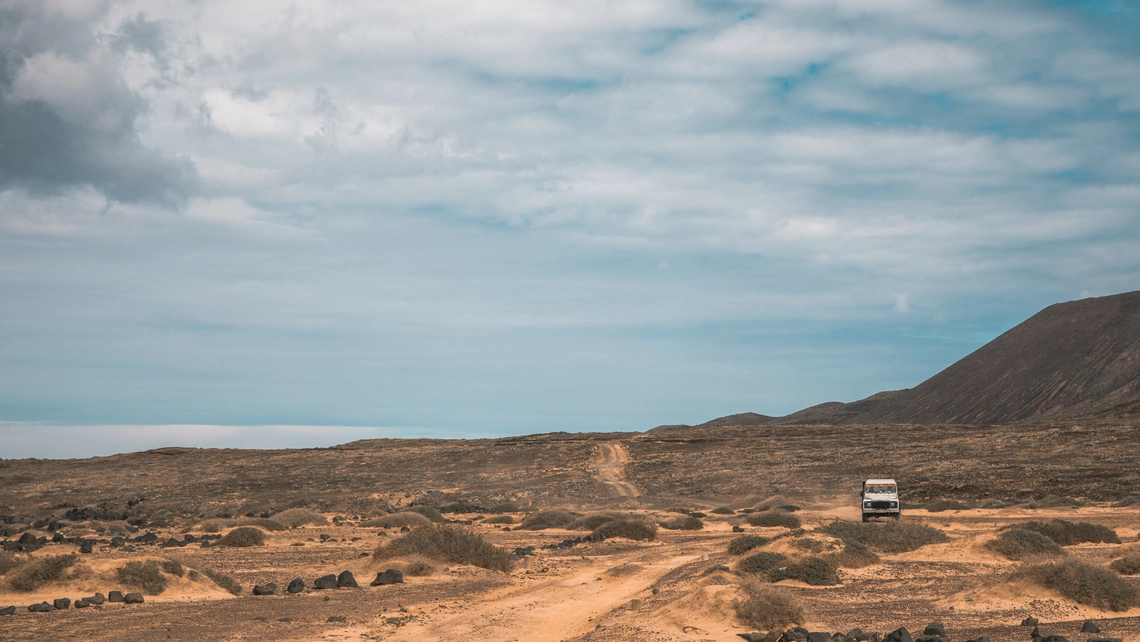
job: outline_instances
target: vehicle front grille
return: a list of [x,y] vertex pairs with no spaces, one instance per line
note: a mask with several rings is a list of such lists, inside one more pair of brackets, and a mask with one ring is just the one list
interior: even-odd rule
[[886,509],[890,507],[890,501],[871,501],[871,507],[875,509]]

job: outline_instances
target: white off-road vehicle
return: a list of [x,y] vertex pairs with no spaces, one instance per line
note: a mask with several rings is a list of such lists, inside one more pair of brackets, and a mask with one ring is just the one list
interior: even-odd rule
[[862,510],[862,521],[866,522],[872,517],[882,516],[891,517],[897,520],[901,517],[897,485],[894,479],[868,479],[863,484],[863,488],[860,493]]

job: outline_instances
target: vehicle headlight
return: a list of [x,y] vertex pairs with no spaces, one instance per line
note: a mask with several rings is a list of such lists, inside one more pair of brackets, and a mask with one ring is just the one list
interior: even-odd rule
[[867,501],[863,503],[863,507],[866,508],[871,508],[872,505],[871,502]]
[[891,501],[890,503],[890,507],[893,508],[897,508],[898,506],[898,502],[896,501]]

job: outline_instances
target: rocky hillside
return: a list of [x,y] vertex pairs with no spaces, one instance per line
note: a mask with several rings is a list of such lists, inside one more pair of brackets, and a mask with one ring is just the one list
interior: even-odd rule
[[[748,413],[748,424],[865,424],[890,423],[941,424],[1001,424],[1033,419],[1090,416],[1140,416],[1140,291],[1111,296],[1086,299],[1050,306],[914,388],[880,393],[854,403],[824,403],[784,417],[770,418]],[[731,425],[733,416],[711,421],[704,426]]]

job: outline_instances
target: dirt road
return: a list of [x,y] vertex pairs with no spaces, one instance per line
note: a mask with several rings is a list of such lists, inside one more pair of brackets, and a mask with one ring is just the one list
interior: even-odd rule
[[609,489],[614,496],[623,497],[637,497],[642,495],[636,486],[626,480],[625,467],[630,461],[630,456],[624,444],[617,442],[598,444],[598,458],[595,463],[598,480]]

